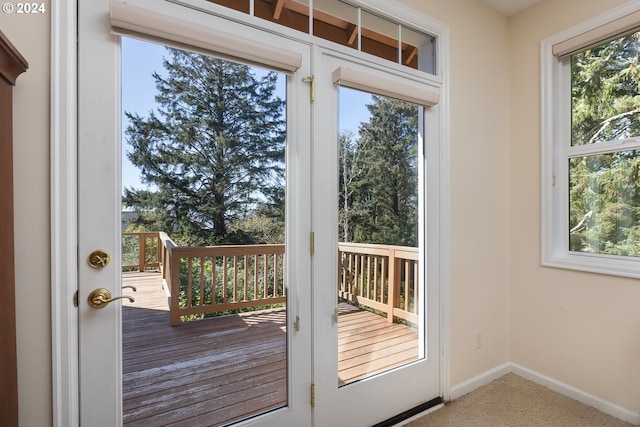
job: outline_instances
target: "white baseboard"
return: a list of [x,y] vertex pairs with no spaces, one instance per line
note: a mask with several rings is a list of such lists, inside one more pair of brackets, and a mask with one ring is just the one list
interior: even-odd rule
[[566,384],[522,366],[510,362],[498,366],[482,373],[452,387],[450,391],[450,398],[453,400],[489,383],[494,380],[508,373],[513,373],[552,390],[565,396],[597,409],[604,413],[635,425],[640,425],[640,413],[632,411]]
[[508,373],[512,372],[511,363],[505,363],[482,373],[452,387],[449,394],[450,399],[453,400],[464,395],[469,393],[474,390],[489,383],[498,378]]
[[513,373],[548,388],[565,396],[597,409],[602,412],[635,425],[640,425],[640,413],[632,411],[593,395],[584,391],[522,366],[510,362]]

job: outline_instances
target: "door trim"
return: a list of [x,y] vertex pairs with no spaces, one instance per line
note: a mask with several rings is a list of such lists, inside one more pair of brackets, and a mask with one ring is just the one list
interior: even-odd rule
[[77,15],[77,0],[66,2],[57,2],[51,5],[51,129],[50,180],[51,254],[52,368],[53,426],[79,426],[78,355],[78,312],[72,303],[77,287],[77,142],[76,132],[77,120],[77,45],[76,41]]

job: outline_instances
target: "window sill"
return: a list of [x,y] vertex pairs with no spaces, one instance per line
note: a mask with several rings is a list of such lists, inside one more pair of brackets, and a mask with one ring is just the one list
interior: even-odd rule
[[609,255],[569,252],[564,253],[559,253],[548,256],[542,255],[541,266],[574,270],[592,273],[634,278],[640,278],[640,258],[635,258]]

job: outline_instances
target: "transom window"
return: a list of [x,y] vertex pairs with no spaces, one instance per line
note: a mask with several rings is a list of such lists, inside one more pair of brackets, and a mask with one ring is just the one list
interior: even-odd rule
[[543,154],[542,165],[543,215],[543,264],[621,275],[640,276],[640,159],[640,13],[626,8],[614,10],[620,15],[603,23],[606,17],[595,18],[593,29],[570,37],[556,36],[542,42],[543,79]]
[[327,40],[415,69],[435,74],[434,59],[434,37],[351,4],[338,0],[314,0],[312,8],[308,0],[208,0],[211,2]]

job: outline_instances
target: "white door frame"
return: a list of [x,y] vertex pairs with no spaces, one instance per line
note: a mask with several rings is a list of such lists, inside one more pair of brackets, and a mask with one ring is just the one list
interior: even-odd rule
[[79,423],[78,344],[78,312],[73,303],[74,295],[77,289],[77,130],[77,0],[65,2],[55,2],[51,4],[51,155],[50,163],[51,171],[51,216],[52,336],[52,371],[53,425],[57,427],[77,427]]
[[[50,157],[51,231],[51,251],[52,369],[53,425],[59,427],[79,427],[78,350],[78,313],[73,302],[78,283],[77,243],[77,210],[78,206],[77,153],[77,14],[78,0],[66,2],[55,2],[51,7],[51,151]],[[438,39],[437,74],[443,81],[440,97],[441,118],[440,153],[441,176],[440,187],[440,239],[441,359],[441,388],[444,400],[449,400],[450,394],[450,181],[449,52],[449,29],[447,25],[418,13],[391,0],[354,0],[370,9],[386,12],[420,28],[428,28]]]

